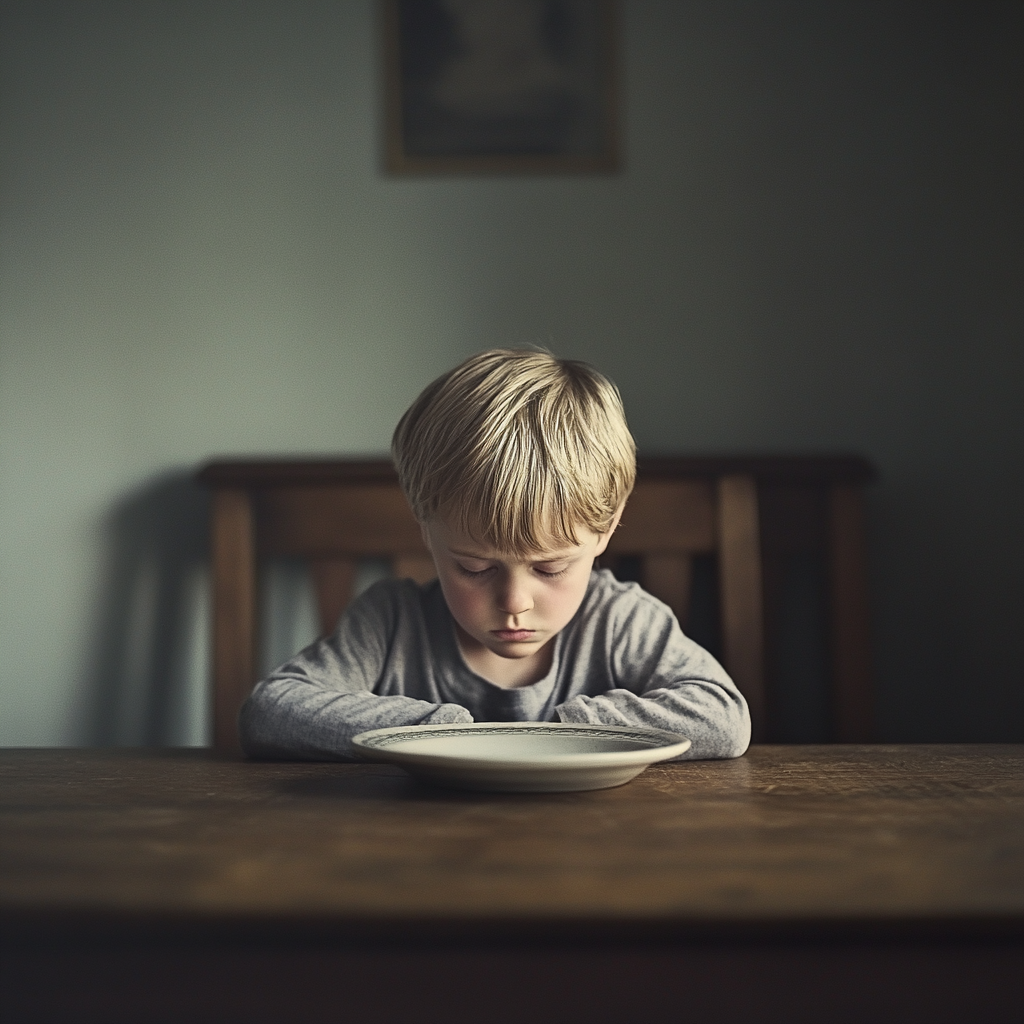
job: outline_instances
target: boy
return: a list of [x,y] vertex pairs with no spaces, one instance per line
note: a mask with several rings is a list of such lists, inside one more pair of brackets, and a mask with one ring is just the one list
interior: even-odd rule
[[608,570],[592,570],[621,517],[635,478],[635,449],[616,388],[593,368],[538,351],[491,350],[470,358],[426,388],[403,417],[393,437],[393,455],[402,485],[435,563],[438,578],[422,587],[408,580],[386,580],[368,589],[346,610],[332,636],[313,644],[257,685],[240,712],[242,746],[250,756],[331,759],[350,757],[350,740],[361,731],[389,726],[487,721],[556,721],[660,728],[692,739],[688,758],[735,757],[746,751],[750,730],[746,702],[719,664],[683,634],[670,609],[632,583],[618,583]]

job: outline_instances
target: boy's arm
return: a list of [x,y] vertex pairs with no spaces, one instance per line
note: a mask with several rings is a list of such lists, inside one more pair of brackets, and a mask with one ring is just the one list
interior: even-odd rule
[[352,757],[351,740],[361,732],[394,726],[469,722],[473,720],[468,710],[456,704],[435,704],[403,696],[378,696],[368,692],[340,693],[308,680],[293,678],[269,678],[259,684],[244,704],[238,720],[243,751],[250,757],[319,760],[347,759]]
[[367,599],[356,602],[343,616],[334,634],[312,645],[257,684],[243,706],[238,720],[242,750],[251,757],[330,760],[352,758],[351,739],[362,731],[395,726],[471,722],[470,711],[456,704],[438,704],[401,695],[380,696],[372,691],[382,672],[395,631],[394,608],[368,594]]
[[605,630],[604,643],[594,643],[591,651],[603,650],[604,673],[611,669],[613,687],[598,695],[579,694],[555,709],[563,722],[658,728],[689,738],[692,744],[684,759],[738,757],[746,751],[751,736],[747,703],[721,665],[705,650],[685,636],[669,608],[639,590],[633,602],[624,601],[593,628]]

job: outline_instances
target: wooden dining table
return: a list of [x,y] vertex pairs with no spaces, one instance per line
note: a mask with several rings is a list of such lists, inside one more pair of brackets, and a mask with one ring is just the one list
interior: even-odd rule
[[1024,1012],[1024,747],[1004,745],[764,746],[735,760],[654,764],[625,787],[581,793],[489,794],[433,788],[386,764],[253,762],[198,749],[10,749],[0,752],[0,1017],[3,1021],[148,1022],[542,1022],[921,1021],[1021,1021]]

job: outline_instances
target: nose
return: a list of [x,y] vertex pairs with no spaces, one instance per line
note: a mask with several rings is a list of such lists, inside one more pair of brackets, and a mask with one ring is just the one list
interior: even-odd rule
[[502,581],[502,585],[497,596],[499,610],[508,615],[517,616],[524,614],[532,609],[534,603],[528,587],[525,580],[521,579],[517,573],[508,573]]

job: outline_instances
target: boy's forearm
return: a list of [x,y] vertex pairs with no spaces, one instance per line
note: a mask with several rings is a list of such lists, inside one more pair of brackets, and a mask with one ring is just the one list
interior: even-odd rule
[[746,704],[741,696],[709,681],[705,683],[694,682],[653,690],[641,696],[624,689],[614,689],[598,696],[579,695],[556,709],[560,720],[567,723],[592,724],[656,728],[675,733],[691,740],[692,746],[680,759],[737,757],[744,753],[749,745],[750,727]]
[[244,704],[239,717],[239,730],[242,747],[247,756],[261,758],[297,758],[313,760],[348,759],[352,757],[351,741],[354,736],[371,729],[410,725],[469,722],[473,720],[469,710],[455,704],[435,704],[403,696],[380,696],[364,691],[345,693],[327,689],[294,679],[272,679],[259,684]]

